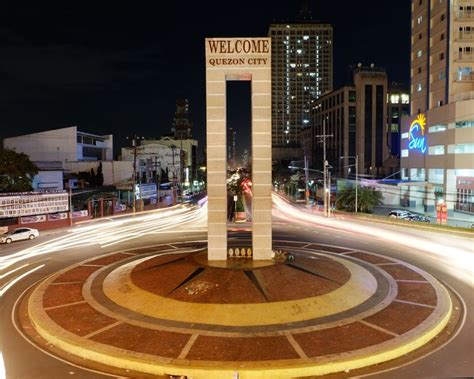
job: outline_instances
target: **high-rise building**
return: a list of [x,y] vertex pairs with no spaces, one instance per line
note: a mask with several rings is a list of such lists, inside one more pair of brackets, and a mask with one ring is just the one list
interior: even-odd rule
[[388,90],[388,104],[387,115],[388,119],[387,130],[387,138],[386,142],[388,146],[390,155],[397,158],[398,165],[397,166],[399,170],[401,123],[402,117],[406,116],[410,114],[410,101],[409,86],[407,85],[395,82],[390,82]]
[[332,90],[333,82],[333,30],[331,25],[312,21],[310,12],[307,3],[303,2],[297,21],[290,23],[275,23],[270,25],[269,34],[272,40],[272,152],[274,161],[298,159],[302,157],[302,150],[300,146],[300,131],[311,123],[310,114],[312,102],[323,94]]
[[354,165],[357,156],[359,174],[363,177],[379,178],[394,174],[399,171],[399,164],[398,157],[391,151],[392,127],[398,133],[399,124],[394,125],[399,116],[408,105],[409,97],[406,92],[402,92],[397,88],[391,89],[388,85],[387,75],[385,69],[373,66],[367,67],[360,65],[352,69],[353,75],[352,82],[320,97],[314,101],[311,117],[311,126],[303,129],[301,133],[301,141],[311,165],[319,170],[323,170],[323,144],[319,140],[318,136],[326,135],[326,159],[333,168],[332,172],[338,176],[347,177],[349,172],[346,168]]
[[189,103],[187,99],[178,99],[176,102],[176,110],[171,130],[173,134],[175,139],[179,140],[186,139],[192,139],[192,123],[190,119]]
[[231,170],[235,170],[237,162],[236,161],[236,136],[237,132],[232,128],[228,129],[227,137],[228,141],[227,142],[227,156],[228,168]]
[[436,206],[442,203],[447,206],[448,216],[452,218],[456,210],[465,214],[474,214],[474,2],[464,0],[412,0],[411,67],[411,116],[404,119],[402,125],[401,148],[401,158],[402,178],[411,181],[402,188],[401,196],[403,205],[433,213]]

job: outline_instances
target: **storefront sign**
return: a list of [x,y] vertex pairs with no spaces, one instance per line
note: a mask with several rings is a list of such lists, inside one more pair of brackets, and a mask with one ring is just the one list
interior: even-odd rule
[[425,132],[426,118],[424,114],[419,114],[417,118],[411,123],[408,137],[409,139],[409,146],[408,146],[410,150],[418,150],[424,154],[427,148]]
[[46,219],[46,215],[40,215],[38,216],[33,216],[21,217],[20,220],[20,224],[28,224],[35,223],[44,222],[48,219]]
[[69,194],[65,191],[56,191],[54,192],[30,192],[0,195],[0,218],[20,217],[33,215],[53,213],[68,211],[69,209]]

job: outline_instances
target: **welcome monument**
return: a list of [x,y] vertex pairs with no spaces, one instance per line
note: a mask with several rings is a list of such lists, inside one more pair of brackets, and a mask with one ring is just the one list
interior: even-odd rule
[[207,146],[208,234],[208,260],[227,260],[227,157],[226,82],[236,80],[251,81],[251,107],[252,111],[251,122],[252,144],[251,148],[253,193],[252,210],[252,251],[254,260],[270,260],[272,256],[272,230],[271,169],[272,165],[271,150],[271,38],[207,38],[205,42],[206,46],[206,92]]

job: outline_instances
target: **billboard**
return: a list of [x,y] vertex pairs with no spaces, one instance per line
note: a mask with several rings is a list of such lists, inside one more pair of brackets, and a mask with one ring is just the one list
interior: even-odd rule
[[52,192],[34,192],[14,193],[0,194],[0,218],[8,218],[29,216],[53,213],[64,212],[69,210],[69,194],[65,191],[56,191]]

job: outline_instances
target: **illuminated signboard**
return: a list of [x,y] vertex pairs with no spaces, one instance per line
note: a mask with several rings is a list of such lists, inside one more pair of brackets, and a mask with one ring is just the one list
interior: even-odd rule
[[409,141],[408,149],[413,150],[418,150],[425,154],[427,148],[425,132],[426,118],[424,114],[419,114],[417,118],[411,123],[408,135]]
[[53,192],[32,192],[4,194],[0,195],[0,218],[17,217],[29,216],[62,212],[69,210],[69,194],[65,191],[57,191]]

